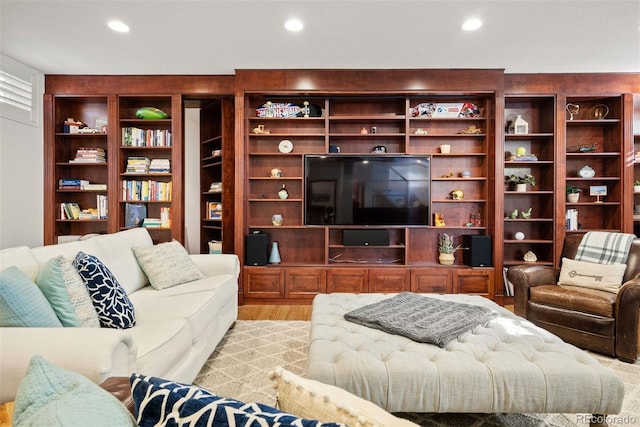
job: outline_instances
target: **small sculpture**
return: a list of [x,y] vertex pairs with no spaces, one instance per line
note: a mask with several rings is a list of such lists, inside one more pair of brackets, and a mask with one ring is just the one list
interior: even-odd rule
[[424,129],[420,128],[417,128],[414,133],[417,135],[424,135],[428,134],[428,131]]
[[533,262],[537,261],[537,257],[532,251],[528,251],[524,254],[523,259],[526,262]]
[[510,213],[509,218],[514,219],[516,219],[518,215],[518,209],[516,209]]
[[482,130],[474,125],[471,125],[464,129],[461,130],[457,133],[462,134],[478,134],[482,133]]
[[256,134],[270,134],[270,130],[269,129],[265,129],[264,125],[258,125],[257,127],[253,129],[253,133]]
[[453,200],[462,200],[464,197],[464,192],[461,190],[454,190],[450,192],[450,194]]
[[270,176],[274,178],[282,177],[282,172],[281,170],[277,168],[272,168],[270,172]]
[[522,217],[522,218],[527,219],[531,217],[532,211],[532,207],[531,207],[527,210],[529,211],[521,211],[520,213]]
[[445,226],[445,222],[442,214],[441,213],[435,212],[434,217],[434,225],[437,227],[443,227]]

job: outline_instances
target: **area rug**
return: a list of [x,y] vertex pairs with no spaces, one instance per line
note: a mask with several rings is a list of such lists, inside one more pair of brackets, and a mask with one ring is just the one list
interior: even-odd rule
[[[255,401],[275,405],[275,390],[268,374],[277,366],[282,366],[290,371],[303,376],[305,369],[310,321],[238,321],[235,327],[228,332],[212,355],[202,368],[194,383],[219,395],[230,397],[249,402]],[[403,413],[397,415],[410,420],[422,426],[437,427],[488,427],[505,426],[528,427],[583,427],[589,425],[587,414],[425,414]],[[611,369],[622,378],[625,384],[625,400],[621,414],[608,415],[606,420],[611,427],[640,425],[640,360],[634,364],[627,364],[611,358],[591,353],[599,362]]]

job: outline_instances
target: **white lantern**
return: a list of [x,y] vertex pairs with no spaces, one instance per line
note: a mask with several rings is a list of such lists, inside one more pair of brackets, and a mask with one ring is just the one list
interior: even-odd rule
[[514,134],[527,134],[529,133],[528,122],[523,119],[521,115],[517,115],[517,116],[513,124],[514,128]]

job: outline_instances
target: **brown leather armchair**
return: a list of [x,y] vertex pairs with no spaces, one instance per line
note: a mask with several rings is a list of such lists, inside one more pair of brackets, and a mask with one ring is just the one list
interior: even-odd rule
[[[565,341],[585,349],[619,358],[620,360],[633,363],[639,355],[640,329],[640,239],[636,238],[632,243],[622,284],[617,294],[599,290],[574,286],[557,286],[560,270],[549,266],[529,265],[520,265],[509,268],[507,278],[514,286],[514,310],[516,314],[553,333]],[[577,233],[566,236],[561,257],[574,258],[582,236]]]

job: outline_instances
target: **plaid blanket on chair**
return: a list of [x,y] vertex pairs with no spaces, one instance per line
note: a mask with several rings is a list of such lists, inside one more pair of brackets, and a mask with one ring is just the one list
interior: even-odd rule
[[636,236],[634,234],[607,232],[587,232],[583,237],[578,247],[575,260],[603,264],[626,264],[629,252],[632,242]]

